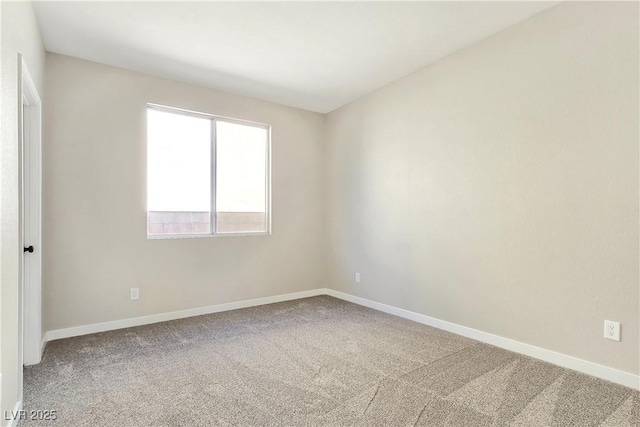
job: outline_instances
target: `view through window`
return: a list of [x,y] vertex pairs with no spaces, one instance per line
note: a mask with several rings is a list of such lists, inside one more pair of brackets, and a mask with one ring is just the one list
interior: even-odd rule
[[269,233],[268,205],[269,183],[269,126],[221,118],[162,107],[150,106],[147,111],[147,232],[149,236],[187,236],[244,233]]

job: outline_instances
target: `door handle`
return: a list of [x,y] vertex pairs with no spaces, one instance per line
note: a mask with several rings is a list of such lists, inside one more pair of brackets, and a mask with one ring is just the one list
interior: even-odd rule
[[24,247],[24,252],[34,253],[32,252],[34,252],[34,248],[32,245],[28,247]]

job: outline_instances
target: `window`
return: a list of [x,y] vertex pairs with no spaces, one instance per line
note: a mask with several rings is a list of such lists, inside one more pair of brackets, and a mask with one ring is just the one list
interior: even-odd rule
[[270,230],[269,205],[270,184],[269,157],[269,126],[153,105],[149,105],[147,111],[147,236],[152,237],[183,237],[243,234],[268,234]]

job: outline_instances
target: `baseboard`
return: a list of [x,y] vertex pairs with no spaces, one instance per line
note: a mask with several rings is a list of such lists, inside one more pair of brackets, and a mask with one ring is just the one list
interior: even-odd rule
[[40,352],[40,360],[42,360],[47,343],[47,337],[45,332],[45,336],[44,334],[41,341]]
[[330,289],[326,289],[327,294],[340,299],[424,324],[470,338],[511,351],[545,361],[556,365],[590,375],[632,388],[640,391],[640,376],[546,349],[488,333],[435,318],[374,301]]
[[640,390],[640,376],[532,345],[442,320],[327,288],[321,288],[312,290],[222,304],[120,320],[49,331],[45,334],[42,345],[42,351],[48,341],[131,327],[213,313],[310,297],[320,295],[329,295],[347,301],[444,330],[560,366],[600,378],[635,389]]
[[279,295],[235,302],[226,303],[190,309],[145,316],[80,326],[48,331],[43,340],[43,349],[48,341],[101,332],[138,326],[190,317],[238,309],[304,298],[326,294],[326,289],[316,289],[312,290]]
[[[3,415],[4,421],[8,421],[9,422],[5,424],[7,427],[15,427],[17,426],[19,421],[20,421],[20,413],[22,409],[22,401],[18,401],[15,405],[13,411],[9,414],[4,414]],[[10,417],[7,419],[7,415]]]

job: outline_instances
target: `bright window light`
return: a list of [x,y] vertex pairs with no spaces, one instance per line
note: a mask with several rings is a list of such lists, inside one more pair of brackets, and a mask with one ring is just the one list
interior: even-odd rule
[[198,113],[190,113],[165,107],[149,106],[147,116],[147,232],[149,237],[187,237],[226,234],[269,234],[269,126],[221,118]]

